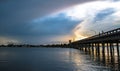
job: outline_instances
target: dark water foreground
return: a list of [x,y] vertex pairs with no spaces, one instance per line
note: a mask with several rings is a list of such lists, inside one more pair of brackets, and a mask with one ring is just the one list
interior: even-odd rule
[[107,67],[107,65],[105,65],[109,63],[104,63],[106,62],[104,61],[98,61],[101,60],[96,57],[91,55],[91,56],[80,51],[76,49],[66,48],[0,48],[0,71],[113,71],[114,66],[112,69],[109,64]]

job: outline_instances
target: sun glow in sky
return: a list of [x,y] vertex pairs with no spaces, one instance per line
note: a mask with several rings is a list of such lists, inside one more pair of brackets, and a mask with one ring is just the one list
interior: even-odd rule
[[95,1],[91,2],[78,5],[72,7],[64,12],[66,16],[70,17],[75,20],[81,20],[83,21],[79,23],[73,30],[73,32],[75,36],[75,40],[79,40],[93,35],[97,34],[103,30],[107,30],[115,28],[120,27],[120,9],[119,4],[120,6],[120,1],[112,1],[109,0],[105,1]]

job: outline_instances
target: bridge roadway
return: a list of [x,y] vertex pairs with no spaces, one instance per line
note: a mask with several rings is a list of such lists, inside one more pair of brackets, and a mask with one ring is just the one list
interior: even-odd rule
[[105,42],[103,43],[107,42],[105,43],[109,42],[107,43],[111,42],[115,42],[113,43],[120,42],[120,28],[119,28],[117,29],[116,29],[106,32],[96,35],[89,37],[88,38],[77,41],[76,41],[71,44],[79,43],[79,44],[83,43],[81,44],[88,43],[100,43]]

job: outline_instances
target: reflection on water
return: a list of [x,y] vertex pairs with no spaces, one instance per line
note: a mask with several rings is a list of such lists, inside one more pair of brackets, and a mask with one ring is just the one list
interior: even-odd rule
[[[93,57],[88,55],[88,54],[85,53],[81,51],[80,53],[79,49],[77,53],[76,51],[74,52],[75,51],[70,51],[70,57],[71,55],[70,59],[72,59],[69,61],[73,61],[74,65],[75,63],[75,67],[77,70],[75,71],[109,71],[110,69],[109,68],[99,64],[99,62],[93,60]],[[70,50],[71,50],[71,49],[70,48]]]
[[116,59],[113,60],[115,61],[112,61],[107,58],[104,58],[106,59],[99,57],[101,58],[96,57],[93,55],[89,56],[91,55],[86,54],[83,52],[76,49],[66,48],[0,48],[0,71],[110,71],[113,69],[110,69],[110,64],[111,66],[110,62],[111,64],[112,62],[112,66],[116,66],[119,67],[119,64],[114,64],[116,63]]
[[[114,48],[114,51],[112,55],[110,53],[110,49],[108,51],[106,46],[105,48],[105,51],[104,56],[102,52],[102,47],[100,47],[100,54],[99,56],[96,52],[96,49],[92,54],[92,50],[91,53],[86,52],[86,54],[90,55],[90,58],[97,63],[98,63],[98,65],[107,67],[109,70],[110,71],[120,71],[120,56],[117,55],[117,47],[116,48],[115,46],[111,48]],[[109,47],[107,47],[109,48],[111,47]]]

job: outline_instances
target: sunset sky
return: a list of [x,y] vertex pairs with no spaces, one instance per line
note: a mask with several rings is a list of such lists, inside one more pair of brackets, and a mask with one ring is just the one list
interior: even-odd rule
[[120,0],[0,0],[0,44],[7,44],[11,42],[15,43],[19,43],[38,44],[44,44],[61,43],[65,43],[69,41],[67,40],[78,40],[87,37],[97,34],[102,31],[106,31],[114,29],[120,27]]

